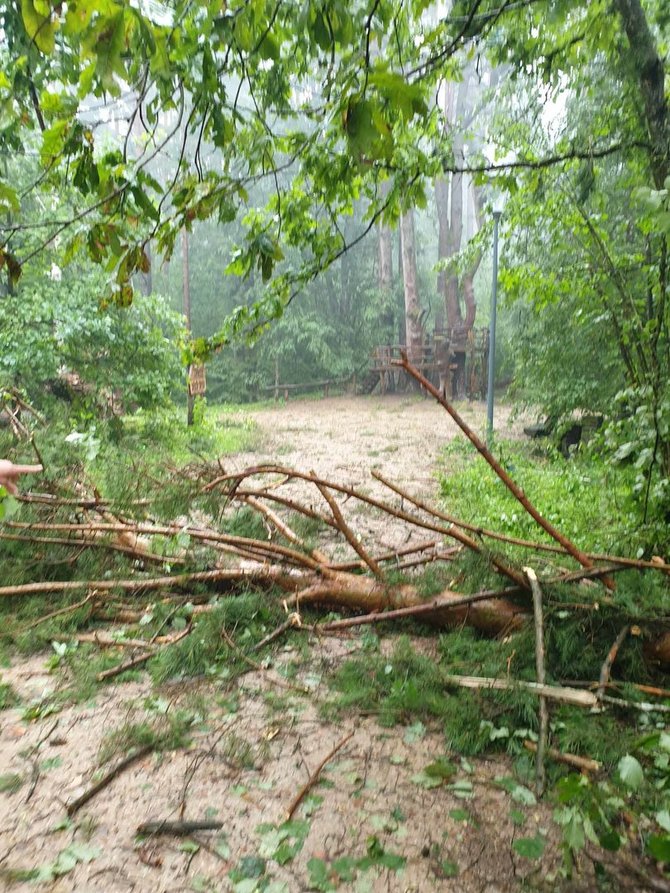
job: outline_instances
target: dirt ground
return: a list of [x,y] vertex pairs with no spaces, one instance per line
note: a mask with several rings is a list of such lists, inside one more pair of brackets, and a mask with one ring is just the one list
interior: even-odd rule
[[[253,412],[253,418],[262,432],[259,449],[227,458],[224,464],[226,470],[236,472],[255,465],[273,463],[315,473],[321,477],[355,488],[363,494],[400,505],[400,500],[370,473],[375,471],[420,498],[431,499],[437,494],[437,467],[441,449],[451,440],[463,435],[441,406],[432,400],[416,395],[389,395],[382,397],[338,397],[319,400],[298,400]],[[413,543],[421,534],[415,531],[408,541],[406,525],[393,523],[388,515],[378,516],[373,509],[345,501],[342,511],[361,537],[389,549]],[[493,425],[498,436],[513,439],[523,436],[521,419],[512,420],[509,405],[498,405]],[[481,436],[486,433],[486,404],[464,402],[456,406],[467,424]],[[289,485],[296,497],[309,500],[317,508],[322,508],[323,502],[311,484],[295,479]]]
[[[310,890],[400,893],[505,893],[518,890],[557,890],[561,854],[551,804],[535,803],[531,793],[509,782],[513,767],[505,758],[469,762],[446,750],[443,729],[421,725],[383,728],[369,715],[331,723],[323,719],[318,706],[329,697],[326,675],[363,645],[358,634],[312,641],[308,659],[294,647],[281,648],[273,665],[250,672],[231,684],[223,676],[170,683],[155,690],[148,679],[103,687],[92,702],[52,711],[41,709],[67,677],[46,667],[51,654],[15,659],[0,675],[19,695],[22,703],[0,714],[0,776],[17,775],[17,787],[0,792],[0,880],[13,890],[88,891],[218,891],[286,893]],[[436,494],[435,467],[441,446],[455,434],[455,427],[438,406],[420,398],[389,397],[295,402],[253,413],[261,435],[257,452],[225,458],[230,471],[269,461],[316,471],[325,477],[389,496],[368,474],[373,467],[424,497]],[[100,775],[99,747],[107,734],[127,723],[186,708],[198,714],[188,748],[146,756],[130,766],[67,821],[65,806],[89,787]],[[221,830],[196,832],[186,839],[158,833],[140,840],[136,834],[140,822],[180,819],[221,821]],[[442,757],[455,765],[456,775],[436,782],[423,771]],[[360,511],[355,515],[356,531],[379,535],[376,519]],[[524,856],[521,838],[546,846],[542,862]],[[468,421],[481,430],[484,420],[482,406],[463,407]],[[294,824],[284,825],[288,810],[309,781],[314,782],[295,811]],[[25,883],[16,870],[44,868],[45,880]],[[507,434],[508,410],[500,410],[497,429]],[[563,888],[590,890],[588,876]],[[319,765],[339,743],[343,745],[318,774]],[[397,543],[397,532],[383,530],[388,546]],[[289,682],[283,672],[289,664],[300,668]]]

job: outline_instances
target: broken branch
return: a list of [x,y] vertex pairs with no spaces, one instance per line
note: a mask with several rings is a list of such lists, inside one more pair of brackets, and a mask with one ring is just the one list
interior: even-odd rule
[[[401,366],[431,394],[449,414],[480,454],[523,507],[539,525],[571,555],[583,566],[589,568],[593,566],[593,562],[560,531],[547,521],[516,483],[499,463],[484,443],[467,424],[455,409],[420,371],[409,362],[406,352],[402,352],[402,359],[395,363]],[[614,581],[605,579],[604,582],[608,589],[614,589]]]

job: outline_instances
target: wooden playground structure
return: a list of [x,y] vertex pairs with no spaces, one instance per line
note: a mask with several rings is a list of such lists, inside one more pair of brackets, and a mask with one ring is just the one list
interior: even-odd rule
[[[489,334],[486,328],[459,328],[437,330],[426,335],[420,348],[414,350],[409,359],[441,392],[453,399],[484,399],[487,390],[488,374]],[[379,389],[379,394],[405,390],[411,385],[405,372],[397,365],[405,345],[380,345],[375,348],[371,357],[370,374],[371,390]]]

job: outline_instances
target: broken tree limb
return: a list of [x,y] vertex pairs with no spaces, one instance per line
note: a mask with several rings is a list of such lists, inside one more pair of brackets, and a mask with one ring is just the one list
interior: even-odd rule
[[249,489],[245,489],[238,487],[235,493],[235,497],[241,499],[248,497],[252,497],[259,500],[264,499],[273,501],[295,512],[303,515],[336,530],[337,526],[331,518],[316,511],[311,507],[307,507],[296,501],[277,493],[271,492],[267,490]]
[[472,605],[481,601],[489,601],[497,596],[496,591],[490,590],[460,597],[453,593],[453,598],[438,597],[428,602],[412,606],[384,611],[378,611],[363,615],[328,622],[314,626],[315,632],[330,632],[362,625],[366,625],[410,617],[419,618],[436,614],[445,611],[453,611],[457,608]]
[[[538,684],[545,685],[546,678],[545,669],[545,654],[542,591],[534,570],[525,566],[524,570],[531,586],[533,598],[535,634],[536,674]],[[544,792],[546,782],[545,759],[549,726],[549,716],[546,696],[539,694],[539,731],[536,760],[536,792],[540,797]]]
[[[583,566],[589,568],[594,564],[579,548],[560,531],[547,521],[522,490],[504,469],[484,443],[467,424],[455,409],[420,371],[408,360],[407,353],[403,350],[401,360],[396,362],[431,394],[449,414],[480,454],[532,518],[573,557]],[[612,580],[604,579],[603,583],[610,589],[615,588]]]
[[[372,613],[401,608],[422,606],[426,604],[426,598],[412,584],[402,584],[395,586],[385,586],[378,581],[362,575],[336,573],[293,595],[286,603],[293,605],[326,605],[341,609],[362,610]],[[464,603],[461,594],[445,589],[436,598],[444,600],[444,606],[431,612],[436,625],[453,626],[467,622],[486,634],[497,635],[521,628],[526,622],[528,616],[525,608],[516,605],[507,599],[486,594],[479,602],[467,596]]]
[[352,731],[343,738],[336,745],[319,764],[293,800],[286,813],[286,821],[290,821],[301,802],[317,782],[322,771],[325,766],[354,735],[354,731]]
[[[375,469],[371,471],[372,476],[412,504],[434,517],[452,524],[462,529],[482,537],[533,550],[565,555],[570,554],[563,546],[529,540],[500,533],[463,520],[435,508],[387,479]],[[636,559],[602,553],[583,552],[591,561],[600,561],[620,565],[633,569],[653,569],[670,573],[670,565],[661,559],[651,560]]]
[[71,817],[83,806],[102,790],[106,787],[119,775],[135,762],[148,754],[154,749],[154,745],[150,744],[130,753],[124,758],[97,782],[77,798],[66,806],[67,815]]
[[[549,747],[546,752],[548,756],[555,761],[562,763],[585,773],[592,772],[594,773],[600,771],[602,764],[595,760],[574,754],[559,751],[555,748]],[[532,753],[537,754],[538,750],[537,744],[529,740],[524,740],[524,747]]]
[[273,464],[250,467],[241,473],[221,475],[208,485],[210,489],[227,482],[231,482],[231,490],[225,491],[229,499],[233,498],[235,490],[244,479],[258,475],[273,474],[281,475],[288,480],[294,478],[310,482],[316,486],[317,481],[328,488],[354,498],[383,512],[417,527],[435,532],[454,539],[476,552],[487,556],[494,567],[518,585],[527,588],[527,581],[524,575],[497,556],[491,554],[478,542],[455,526],[447,527],[423,519],[375,498],[362,494],[355,489],[329,480],[317,478],[312,474]]
[[[38,545],[42,544],[49,545],[64,545],[79,549],[100,548],[119,552],[133,558],[147,562],[164,565],[166,561],[165,557],[141,548],[134,548],[124,544],[99,538],[88,538],[84,536],[66,537],[39,537],[27,535],[15,534],[0,531],[0,540],[29,542]],[[184,559],[177,556],[170,556],[170,564],[184,564]]]
[[234,553],[242,549],[258,552],[262,556],[270,556],[278,560],[289,561],[297,566],[307,567],[314,570],[323,568],[318,561],[299,551],[274,543],[221,533],[217,531],[181,525],[163,525],[140,523],[129,524],[125,523],[102,523],[95,522],[83,524],[68,523],[20,522],[7,522],[7,526],[15,529],[89,532],[98,531],[166,536],[173,536],[184,534],[210,545],[219,544],[230,548]]
[[563,703],[589,708],[597,708],[599,703],[598,699],[594,693],[578,689],[561,686],[542,685],[526,681],[486,677],[453,675],[449,674],[444,677],[446,683],[465,688],[484,690],[512,690],[519,689]]
[[605,689],[609,681],[612,667],[615,661],[621,646],[632,628],[627,623],[620,631],[610,649],[602,666],[599,678],[599,683],[597,691],[597,697],[602,698],[605,693]]
[[338,528],[355,551],[377,579],[383,579],[382,571],[377,563],[367,552],[345,520],[337,503],[324,485],[319,482],[315,482],[318,489],[328,504]]
[[[266,583],[275,583],[289,589],[299,587],[299,578],[284,568],[260,565],[252,568],[221,569],[143,579],[139,578],[123,580],[45,581],[12,586],[0,587],[0,597],[10,597],[40,594],[73,592],[83,589],[106,591],[123,590],[127,592],[139,592],[160,589],[183,588],[197,583],[212,584],[228,582],[237,583],[244,581],[258,585]],[[295,581],[295,586],[291,586],[291,580]]]

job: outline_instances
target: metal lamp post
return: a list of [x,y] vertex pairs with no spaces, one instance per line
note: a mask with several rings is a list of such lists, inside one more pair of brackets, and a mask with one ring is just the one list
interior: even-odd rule
[[488,379],[487,396],[487,438],[490,447],[493,433],[494,387],[495,357],[496,321],[497,303],[498,265],[498,246],[499,224],[502,212],[501,208],[495,208],[493,212],[494,227],[492,285],[489,345]]

